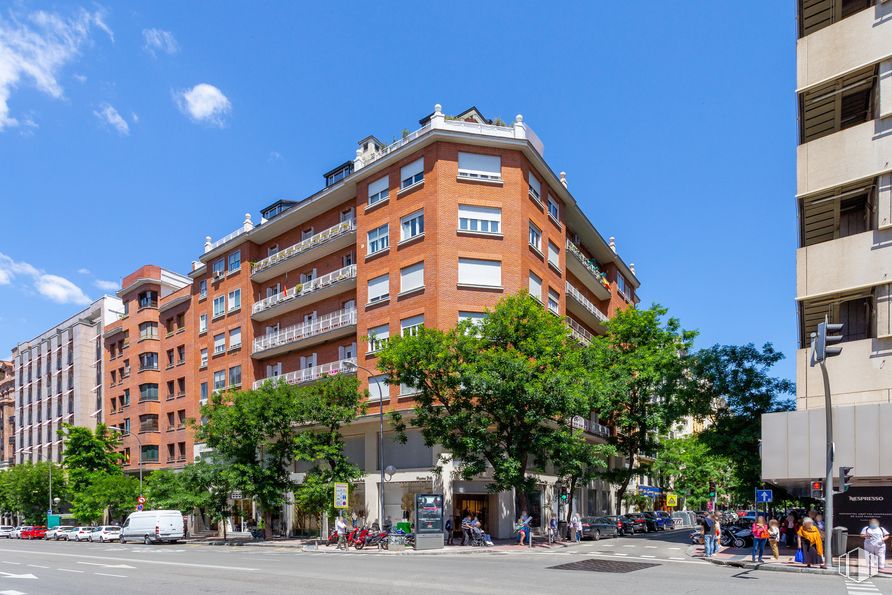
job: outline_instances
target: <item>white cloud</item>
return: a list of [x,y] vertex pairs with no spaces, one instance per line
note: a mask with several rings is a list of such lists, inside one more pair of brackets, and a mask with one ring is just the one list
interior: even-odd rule
[[144,44],[144,50],[154,57],[158,52],[162,52],[171,55],[178,53],[179,47],[174,35],[169,31],[153,28],[143,30]]
[[120,286],[118,282],[98,279],[94,281],[94,285],[101,290],[110,292],[120,290]]
[[273,162],[280,161],[284,160],[283,156],[277,151],[274,150],[269,152],[268,158],[268,162],[272,163]]
[[86,75],[80,74],[74,74],[73,77],[76,81],[82,84],[86,83],[87,79]]
[[131,119],[135,125],[136,124],[139,123],[139,117],[137,113],[136,112],[132,112],[131,115]]
[[83,305],[90,303],[90,299],[79,287],[69,280],[60,276],[48,274],[28,263],[16,260],[0,252],[0,285],[12,285],[14,281],[21,283],[25,288],[34,290],[50,300],[63,304],[68,303]]
[[107,103],[104,103],[100,105],[98,110],[94,110],[94,114],[101,120],[115,128],[121,135],[129,135],[129,126],[126,121],[114,107]]
[[231,110],[231,104],[228,98],[215,86],[205,83],[200,83],[190,89],[174,93],[175,100],[180,110],[194,121],[220,127],[224,126],[226,117]]
[[57,99],[65,95],[57,78],[62,68],[79,54],[81,46],[88,41],[93,27],[106,32],[113,41],[113,34],[104,21],[102,11],[89,12],[82,9],[75,16],[66,19],[57,13],[35,11],[23,16],[13,11],[0,16],[0,132],[5,128],[18,126],[20,122],[10,114],[9,101],[13,90],[27,80],[41,92]]
[[90,275],[91,273],[91,271],[89,269],[85,268],[81,268],[77,270],[77,274],[78,273],[82,275]]

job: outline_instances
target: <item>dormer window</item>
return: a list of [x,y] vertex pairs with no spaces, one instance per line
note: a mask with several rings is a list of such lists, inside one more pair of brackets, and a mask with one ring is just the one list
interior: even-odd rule
[[326,187],[330,186],[342,180],[348,176],[353,172],[353,162],[348,162],[325,174],[325,183]]

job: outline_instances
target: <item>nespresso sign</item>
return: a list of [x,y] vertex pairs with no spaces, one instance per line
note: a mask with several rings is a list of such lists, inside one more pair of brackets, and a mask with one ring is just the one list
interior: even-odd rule
[[847,492],[834,495],[834,525],[847,528],[850,535],[859,533],[867,525],[870,518],[878,518],[883,526],[892,527],[892,509],[888,503],[892,501],[892,486],[876,486],[874,487],[851,487]]

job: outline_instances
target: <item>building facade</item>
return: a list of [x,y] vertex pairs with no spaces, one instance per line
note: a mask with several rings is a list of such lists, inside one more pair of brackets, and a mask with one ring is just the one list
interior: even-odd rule
[[118,297],[104,296],[70,318],[28,341],[18,344],[12,351],[15,380],[15,464],[47,460],[61,462],[63,455],[59,431],[64,423],[93,428],[103,417],[104,400],[102,331],[110,321],[118,319],[123,313],[123,305]]
[[9,468],[14,462],[13,453],[15,449],[15,376],[13,362],[0,360],[0,469]]
[[837,464],[854,466],[856,485],[892,485],[892,454],[887,429],[892,421],[892,366],[886,364],[892,348],[892,146],[892,2],[876,0],[799,0],[799,38],[797,42],[797,91],[799,110],[799,145],[797,149],[797,196],[799,244],[796,255],[799,346],[796,357],[797,383],[796,412],[763,416],[763,478],[803,494],[810,479],[821,479],[824,474],[825,395],[820,368],[809,366],[810,335],[824,319],[844,324],[841,355],[828,359],[826,366],[831,384]]

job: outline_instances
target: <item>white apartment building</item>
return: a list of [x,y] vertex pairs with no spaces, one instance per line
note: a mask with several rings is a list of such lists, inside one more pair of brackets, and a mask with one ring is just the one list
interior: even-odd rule
[[809,480],[822,478],[825,472],[825,397],[820,367],[809,367],[810,334],[825,317],[843,324],[842,354],[827,360],[832,398],[837,465],[854,466],[855,485],[869,486],[892,485],[892,326],[892,0],[798,0],[799,28],[796,89],[799,109],[799,144],[797,150],[797,178],[798,234],[796,300],[798,311],[799,348],[796,355],[797,383],[796,411],[762,416],[762,478],[803,494]]
[[23,342],[11,349],[15,376],[15,462],[50,460],[57,462],[62,461],[61,442],[58,432],[64,422],[93,428],[102,418],[103,401],[102,334],[104,326],[119,318],[125,312],[121,301],[118,297],[103,296],[75,315],[28,341]]

